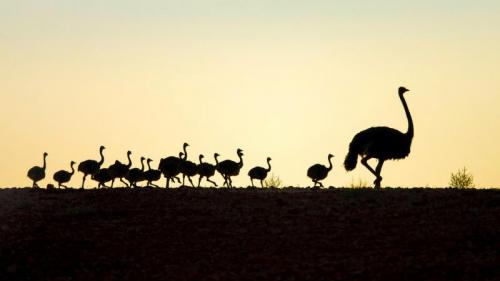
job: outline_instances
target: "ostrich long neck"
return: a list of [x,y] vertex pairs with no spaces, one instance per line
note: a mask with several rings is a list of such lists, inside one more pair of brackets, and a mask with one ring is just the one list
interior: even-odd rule
[[147,161],[148,169],[151,170],[150,162],[152,161]]
[[240,169],[243,165],[243,159],[241,154],[238,154],[240,162],[239,160],[238,165],[238,166]]
[[101,158],[99,162],[98,163],[100,167],[103,163],[104,161],[103,149],[100,149],[100,156]]
[[333,157],[329,157],[328,159],[329,163],[329,166],[327,170],[330,171],[332,170],[332,165],[331,158]]
[[218,156],[219,155],[214,155],[215,161],[216,163],[216,167],[219,165]]
[[42,167],[45,172],[46,169],[46,159],[47,155],[44,155],[43,167]]
[[186,160],[188,156],[187,152],[187,148],[186,150],[187,146],[184,146],[183,149],[184,153],[184,157],[183,160]]
[[128,161],[127,168],[130,168],[132,165],[131,157],[129,156],[132,154],[128,153],[127,155]]
[[200,154],[199,159],[199,163],[202,164],[203,164],[202,158],[203,158]]
[[271,171],[271,166],[270,161],[272,160],[268,160],[267,163],[268,163],[268,167],[267,172]]
[[144,159],[141,159],[141,171],[144,171]]
[[73,175],[75,171],[74,168],[74,164],[76,163],[72,163],[71,166],[71,171],[70,175]]
[[412,118],[409,109],[405,100],[403,94],[400,94],[400,98],[405,111],[406,116],[408,121],[408,129],[406,133],[406,136],[410,139],[412,139],[414,134],[414,128]]

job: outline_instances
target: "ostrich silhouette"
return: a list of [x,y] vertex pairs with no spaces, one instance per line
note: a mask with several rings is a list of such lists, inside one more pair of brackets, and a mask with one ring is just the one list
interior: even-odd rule
[[194,186],[191,177],[196,175],[198,173],[197,166],[194,162],[187,160],[188,155],[187,154],[187,147],[190,145],[186,143],[186,145],[184,145],[184,153],[181,153],[180,156],[181,161],[179,163],[179,172],[183,174],[182,181],[182,186],[186,185],[185,184],[185,177],[189,177],[188,178],[193,188]]
[[328,157],[329,167],[327,167],[321,164],[316,164],[310,167],[307,171],[307,176],[312,179],[314,185],[315,188],[318,183],[323,188],[323,184],[319,181],[326,178],[328,174],[332,169],[332,165],[331,158],[335,157],[333,156],[335,155],[329,154]]
[[[199,176],[198,187],[200,187],[200,184],[203,177],[204,177],[208,180],[207,181],[211,183],[215,186],[217,186],[217,184],[209,178],[211,177],[215,174],[216,166],[209,163],[207,163],[203,162],[204,155],[200,153],[199,158],[198,172]],[[215,152],[214,156],[215,158],[219,155]]]
[[86,178],[89,175],[93,176],[99,172],[101,166],[104,162],[104,157],[103,152],[105,148],[105,147],[101,145],[100,148],[100,156],[101,158],[99,162],[95,160],[86,160],[82,162],[78,165],[78,171],[82,172],[84,174],[83,176],[82,185],[81,189],[84,189],[84,186]]
[[123,180],[123,179],[127,174],[132,165],[131,157],[130,157],[132,153],[131,151],[127,151],[128,164],[126,165],[117,160],[116,159],[115,163],[109,166],[108,170],[111,177],[112,178],[111,187],[112,188],[116,179],[120,179],[121,182],[125,184],[126,187],[128,187],[128,183]]
[[151,186],[158,187],[157,185],[152,183],[154,181],[158,181],[161,177],[161,173],[159,170],[151,169],[150,163],[153,161],[152,159],[148,158],[147,161],[148,170],[144,172],[144,176],[147,182],[147,187]]
[[223,186],[227,184],[227,187],[232,187],[232,181],[231,177],[239,175],[240,169],[242,168],[243,164],[243,160],[242,156],[244,155],[242,150],[241,149],[237,149],[237,154],[239,158],[239,162],[237,162],[230,160],[225,160],[217,164],[217,171],[223,176],[225,180]]
[[141,168],[134,168],[129,170],[127,174],[126,178],[129,182],[130,183],[130,187],[138,187],[137,183],[145,180],[144,173],[144,163],[145,157],[141,157],[140,160],[141,164]]
[[[404,95],[409,90],[404,87],[399,87],[398,94],[403,106],[408,122],[408,128],[406,134],[395,129],[387,127],[372,127],[356,134],[349,145],[349,150],[344,162],[344,166],[347,171],[355,169],[357,162],[358,155],[362,157],[361,162],[376,178],[374,182],[375,188],[380,188],[382,179],[381,172],[384,161],[388,160],[403,159],[409,155],[412,141],[414,134],[414,128],[412,118],[409,109],[405,100]],[[367,162],[372,158],[378,159],[378,164],[374,170]]]
[[[180,157],[171,156],[164,158],[161,159],[159,163],[158,170],[160,170],[166,179],[166,188],[169,188],[169,183],[171,179],[174,183],[176,178],[178,182],[180,180],[176,177],[180,173],[179,168],[180,163],[181,159]],[[184,152],[186,152],[186,147],[190,145],[184,142],[183,147]]]
[[37,182],[45,178],[46,163],[46,159],[48,155],[48,153],[44,152],[43,157],[43,165],[42,167],[36,166],[33,167],[28,170],[27,175],[33,182],[33,188],[39,188]]
[[263,188],[263,181],[267,176],[268,172],[271,170],[271,166],[270,161],[273,160],[269,157],[267,157],[267,161],[268,167],[267,169],[259,166],[252,168],[248,173],[249,176],[251,180],[252,187],[255,187],[253,180],[256,179],[260,180],[261,187]]
[[65,188],[68,188],[64,184],[70,181],[75,171],[74,168],[74,164],[77,162],[72,161],[70,162],[71,172],[69,172],[64,170],[60,170],[56,172],[53,176],[53,178],[58,184],[58,188],[61,188],[61,186]]

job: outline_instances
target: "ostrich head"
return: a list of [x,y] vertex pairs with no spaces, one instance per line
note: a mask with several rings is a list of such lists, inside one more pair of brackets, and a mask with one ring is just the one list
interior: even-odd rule
[[148,164],[153,161],[152,159],[148,158],[147,161]]
[[220,156],[218,153],[215,153],[214,156],[214,158],[216,158]]
[[330,154],[328,156],[329,160],[330,159],[334,157],[334,155]]
[[48,155],[48,153],[46,152],[44,152],[43,157],[47,157]]
[[239,156],[243,156],[244,154],[243,155],[243,150],[241,149],[237,149],[237,155]]
[[267,162],[268,162],[272,160],[271,157],[267,157]]
[[181,158],[182,159],[184,155],[184,153],[182,152],[179,153],[179,158]]
[[101,153],[105,148],[105,146],[101,145],[100,148]]
[[199,157],[200,160],[204,158],[204,155],[202,154],[200,154]]
[[133,153],[130,151],[131,150],[127,151],[127,155],[129,156]]
[[189,146],[189,144],[185,142],[183,145],[184,149],[185,148]]
[[72,166],[77,163],[75,161],[71,161],[70,164],[70,166]]
[[404,93],[409,91],[407,88],[403,87],[399,87],[398,92],[399,95],[405,94]]

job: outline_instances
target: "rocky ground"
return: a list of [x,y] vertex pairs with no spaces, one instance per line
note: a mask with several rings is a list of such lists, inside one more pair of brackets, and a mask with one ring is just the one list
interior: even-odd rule
[[412,189],[333,189],[323,190],[301,189],[181,189],[54,190],[10,189],[0,190],[0,280],[316,280],[500,280],[500,190]]

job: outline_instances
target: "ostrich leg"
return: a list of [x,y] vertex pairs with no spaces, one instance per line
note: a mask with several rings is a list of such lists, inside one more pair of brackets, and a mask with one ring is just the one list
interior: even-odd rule
[[384,161],[385,160],[379,160],[375,170],[377,178],[376,179],[374,182],[375,186],[375,188],[380,188],[381,186],[382,177],[380,175],[381,171]]

